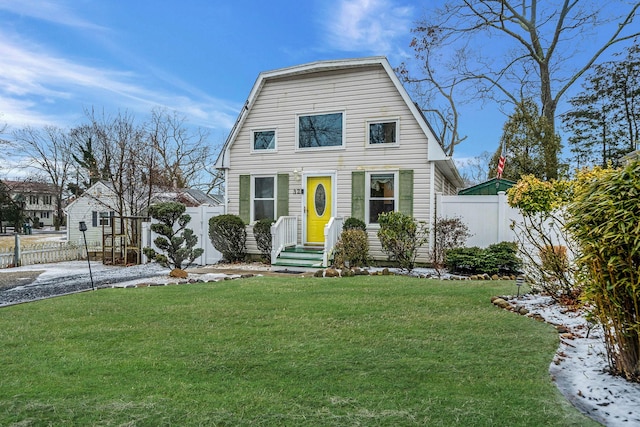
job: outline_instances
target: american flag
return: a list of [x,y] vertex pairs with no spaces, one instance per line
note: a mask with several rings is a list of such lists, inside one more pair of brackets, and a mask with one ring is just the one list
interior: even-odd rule
[[500,156],[497,169],[497,178],[500,179],[501,179],[503,173],[506,157],[505,159],[504,153]]

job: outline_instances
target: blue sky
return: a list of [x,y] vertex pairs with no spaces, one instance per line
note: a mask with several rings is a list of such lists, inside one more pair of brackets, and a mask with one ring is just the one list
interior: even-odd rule
[[[126,110],[144,119],[154,107],[161,106],[184,113],[190,123],[212,129],[212,144],[221,143],[228,133],[259,72],[320,60],[377,55],[386,55],[394,67],[412,55],[410,28],[441,1],[381,0],[275,0],[266,1],[232,0],[0,0],[0,124],[6,123],[13,129],[28,125],[37,127],[47,124],[65,127],[77,125],[83,120],[85,108],[103,109],[107,112]],[[496,150],[505,117],[494,108],[479,105],[463,108],[462,134],[469,138],[456,148],[456,159],[477,156],[483,150]]]

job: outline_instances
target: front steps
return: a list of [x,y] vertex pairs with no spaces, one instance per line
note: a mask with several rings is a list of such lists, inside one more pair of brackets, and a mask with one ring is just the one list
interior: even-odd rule
[[323,247],[304,247],[298,246],[296,247],[289,247],[282,251],[273,265],[276,266],[304,267],[311,268],[322,268],[323,254]]

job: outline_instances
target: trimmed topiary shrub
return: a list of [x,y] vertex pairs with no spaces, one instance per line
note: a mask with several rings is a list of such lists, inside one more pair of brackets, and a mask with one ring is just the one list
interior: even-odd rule
[[377,235],[381,243],[382,249],[389,257],[390,260],[398,262],[400,268],[411,270],[415,267],[415,260],[418,254],[418,249],[427,242],[428,234],[427,224],[417,221],[412,217],[400,212],[386,212],[380,214],[378,218],[380,228]]
[[271,227],[274,222],[274,220],[268,218],[264,218],[259,220],[254,224],[253,229],[254,238],[255,238],[257,246],[260,251],[263,262],[271,263],[271,258],[272,242]]
[[157,262],[163,266],[180,269],[183,269],[183,264],[186,260],[185,268],[189,267],[195,259],[202,255],[205,249],[199,248],[195,248],[198,238],[193,234],[193,230],[186,228],[191,219],[190,215],[184,213],[186,209],[185,205],[177,202],[165,202],[152,205],[149,208],[149,215],[160,222],[151,224],[151,230],[159,235],[154,241],[157,248],[165,253],[157,253],[154,249],[149,247],[143,248],[143,252],[149,259]]
[[348,217],[344,222],[343,226],[343,230],[347,230],[356,229],[366,231],[366,226],[365,222],[357,218],[353,217]]
[[342,232],[334,250],[334,264],[337,268],[352,267],[364,267],[368,265],[369,261],[369,249],[368,236],[365,230],[354,228],[352,229],[346,229]]
[[222,255],[224,259],[229,262],[235,262],[244,260],[246,256],[246,233],[245,224],[239,216],[230,214],[226,214],[210,218],[209,223],[209,237],[213,245]]

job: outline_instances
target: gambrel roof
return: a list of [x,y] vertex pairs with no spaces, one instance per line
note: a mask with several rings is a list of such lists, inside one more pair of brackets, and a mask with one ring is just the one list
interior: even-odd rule
[[260,73],[215,163],[215,167],[219,169],[228,169],[230,165],[229,160],[229,152],[257,98],[265,85],[271,80],[336,70],[345,70],[376,66],[381,67],[390,79],[423,132],[428,142],[428,161],[433,161],[445,176],[458,187],[463,187],[463,182],[451,157],[447,156],[432,129],[422,113],[413,101],[393,70],[385,56],[370,57],[351,59],[319,61]]

